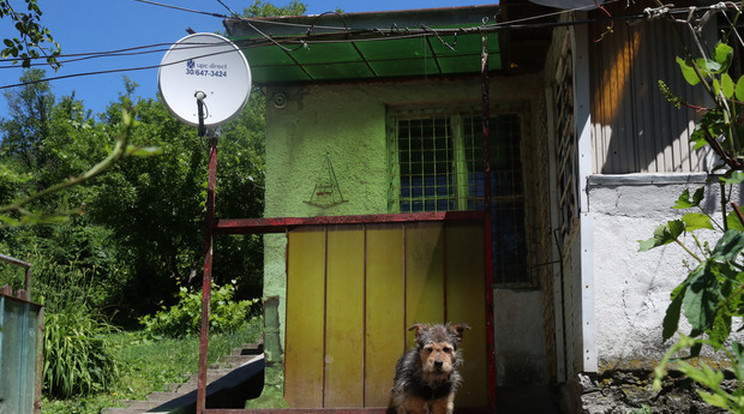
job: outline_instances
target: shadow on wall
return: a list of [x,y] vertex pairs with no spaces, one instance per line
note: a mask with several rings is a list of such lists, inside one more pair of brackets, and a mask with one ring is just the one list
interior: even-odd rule
[[[686,108],[678,109],[666,101],[658,86],[658,80],[664,81],[675,94],[690,102],[704,104],[706,99],[700,87],[690,87],[684,80],[674,59],[683,53],[682,45],[675,35],[670,22],[653,21],[638,23],[633,25],[617,24],[612,33],[590,46],[591,108],[594,131],[595,170],[603,174],[619,174],[639,172],[678,172],[703,171],[706,166],[705,156],[691,148],[687,131],[690,121],[697,117],[693,110]],[[601,33],[600,26],[592,26],[589,33]],[[623,10],[616,9],[618,13],[627,13]]]

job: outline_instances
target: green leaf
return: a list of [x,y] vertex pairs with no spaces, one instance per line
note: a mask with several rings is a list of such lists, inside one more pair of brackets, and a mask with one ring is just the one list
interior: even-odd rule
[[724,312],[718,312],[715,317],[712,329],[707,332],[709,340],[712,342],[714,350],[718,350],[728,338],[731,330],[732,317]]
[[728,408],[727,400],[723,396],[716,394],[712,394],[707,392],[703,390],[697,390],[697,392],[700,397],[704,401],[708,404],[717,407],[724,408]]
[[717,243],[711,254],[711,260],[721,260],[728,261],[734,259],[744,248],[744,232],[730,229],[724,233]]
[[744,76],[741,76],[736,83],[735,92],[735,96],[738,101],[744,101]]
[[688,321],[695,331],[704,332],[712,328],[715,317],[715,310],[719,300],[723,297],[720,292],[720,284],[712,270],[709,262],[691,272],[686,291],[683,300],[682,308]]
[[667,228],[669,231],[669,235],[672,239],[672,241],[677,239],[685,230],[685,224],[680,220],[673,220],[667,222]]
[[685,226],[686,231],[693,231],[699,229],[714,229],[709,216],[705,214],[701,213],[688,213],[683,216],[681,220],[685,223],[686,227]]
[[735,364],[734,363],[734,368],[736,372],[736,376],[739,378],[744,378],[744,347],[740,342],[733,341],[730,348],[732,352]]
[[697,85],[700,81],[700,79],[695,71],[686,61],[679,57],[677,57],[676,60],[685,79],[691,86]]
[[733,97],[735,87],[732,78],[727,73],[723,73],[721,77],[721,87],[723,94],[726,99],[729,99]]
[[721,177],[720,180],[726,183],[733,184],[741,184],[744,180],[744,172],[740,171],[733,171],[730,177]]
[[721,73],[723,65],[713,60],[709,59],[698,58],[694,61],[698,68],[704,71],[704,75],[710,76],[712,74],[717,73]]
[[691,199],[690,196],[689,189],[686,189],[678,199],[673,207],[673,208],[678,209],[682,209],[694,207],[697,207],[704,198],[704,187],[699,187],[695,192]]
[[726,217],[726,223],[728,229],[733,230],[744,231],[744,225],[737,215],[736,211],[730,211]]
[[720,41],[716,46],[714,51],[713,58],[720,67],[719,67],[718,71],[723,72],[727,71],[730,66],[733,59],[733,48],[727,44]]
[[656,228],[654,232],[654,236],[650,239],[643,241],[639,239],[639,251],[644,252],[656,247],[668,244],[676,240],[679,235],[684,231],[684,223],[679,220],[674,221],[669,221],[665,227],[665,225],[661,225]]
[[673,291],[671,295],[672,300],[666,311],[663,323],[662,342],[665,342],[674,335],[678,328],[680,318],[682,302],[683,300],[686,288],[686,283],[683,283],[676,287]]

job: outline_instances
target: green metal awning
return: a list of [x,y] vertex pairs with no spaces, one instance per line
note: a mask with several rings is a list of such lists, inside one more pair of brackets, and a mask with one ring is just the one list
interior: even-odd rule
[[231,40],[243,50],[249,63],[254,81],[259,84],[374,79],[384,79],[480,73],[483,42],[485,37],[489,54],[489,72],[502,69],[499,35],[488,27],[489,17],[498,14],[498,6],[475,6],[463,8],[416,10],[411,11],[312,16],[302,16],[268,19],[229,19],[224,22]]

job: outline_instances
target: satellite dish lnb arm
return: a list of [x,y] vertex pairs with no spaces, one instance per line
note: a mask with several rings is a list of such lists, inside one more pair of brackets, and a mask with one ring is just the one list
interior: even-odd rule
[[204,115],[204,104],[203,100],[205,99],[206,95],[203,91],[197,91],[194,95],[196,99],[197,103],[198,115],[198,136],[203,138],[206,134],[206,131],[204,121],[205,116]]

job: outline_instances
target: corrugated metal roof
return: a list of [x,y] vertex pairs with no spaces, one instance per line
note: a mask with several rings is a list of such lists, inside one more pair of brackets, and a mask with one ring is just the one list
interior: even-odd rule
[[375,79],[479,73],[481,65],[482,39],[486,38],[489,55],[489,71],[502,69],[499,35],[488,27],[496,21],[501,7],[494,5],[371,13],[333,14],[256,19],[230,19],[223,21],[229,36],[244,52],[250,64],[254,81],[260,84],[367,79]]

